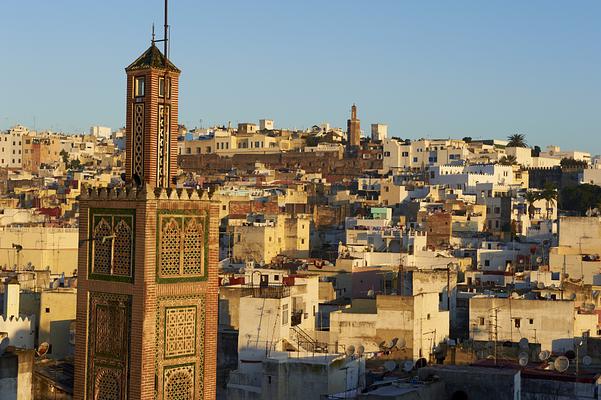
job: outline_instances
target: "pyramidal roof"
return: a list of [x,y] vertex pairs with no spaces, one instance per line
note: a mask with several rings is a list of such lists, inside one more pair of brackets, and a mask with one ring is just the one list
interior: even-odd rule
[[[131,71],[147,69],[151,68],[160,69],[165,69],[166,60],[164,56],[154,43],[148,48],[148,49],[131,64],[124,70]],[[167,61],[167,69],[174,72],[181,72],[171,61]]]

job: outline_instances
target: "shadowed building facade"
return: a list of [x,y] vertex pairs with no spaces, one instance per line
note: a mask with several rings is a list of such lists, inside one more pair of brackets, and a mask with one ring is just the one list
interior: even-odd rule
[[127,186],[113,189],[89,189],[82,192],[80,210],[76,353],[74,398],[101,400],[148,399],[171,400],[215,399],[217,322],[218,205],[203,191],[173,188],[172,182],[177,172],[178,80],[180,72],[159,50],[154,44],[127,68],[127,123]]

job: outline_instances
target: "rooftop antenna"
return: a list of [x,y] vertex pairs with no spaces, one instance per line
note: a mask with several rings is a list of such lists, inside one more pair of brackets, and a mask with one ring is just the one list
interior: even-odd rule
[[153,46],[155,43],[155,26],[153,21],[152,28],[152,37],[151,42]]

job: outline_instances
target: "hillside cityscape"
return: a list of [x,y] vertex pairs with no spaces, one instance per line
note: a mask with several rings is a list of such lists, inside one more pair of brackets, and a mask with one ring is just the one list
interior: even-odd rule
[[0,132],[0,399],[181,400],[355,399],[360,400],[465,399],[534,400],[601,399],[601,157],[577,142],[570,149],[539,141],[517,130],[502,137],[421,137],[389,129],[386,121],[361,121],[361,104],[349,100],[346,126],[306,120],[307,128],[282,127],[267,109],[264,120],[190,127],[179,122],[180,74],[193,69],[169,55],[167,11],[164,34],[153,31],[145,50],[131,49],[123,87],[125,116],[122,127],[91,126],[88,132],[60,132],[19,124]]

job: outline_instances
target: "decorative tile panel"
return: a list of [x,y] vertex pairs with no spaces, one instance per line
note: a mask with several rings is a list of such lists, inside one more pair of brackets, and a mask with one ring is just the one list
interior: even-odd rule
[[174,357],[188,355],[195,355],[196,317],[197,313],[196,306],[190,306],[188,307],[173,307],[165,309],[165,357]]
[[133,277],[134,235],[135,210],[127,209],[90,209],[91,233],[88,239],[90,255],[89,278],[94,279],[131,281]]
[[125,400],[127,396],[129,357],[129,335],[131,312],[131,296],[97,292],[89,292],[89,315],[87,339],[88,347],[88,363],[87,367],[88,385],[88,398],[95,399]]
[[170,183],[169,180],[169,164],[170,160],[169,156],[170,140],[170,106],[161,104],[158,107],[158,132],[157,155],[157,186],[162,187],[168,187]]
[[162,297],[157,298],[157,307],[155,372],[158,379],[155,387],[157,400],[202,399],[204,391],[203,385],[204,379],[205,299],[204,295],[196,295],[192,296]]
[[142,179],[144,175],[144,113],[145,115],[144,103],[137,103],[133,105],[134,110],[133,115],[133,125],[132,146],[133,150],[132,159],[132,176],[137,175]]
[[206,279],[208,259],[208,217],[206,213],[178,211],[159,210],[157,220],[157,282],[202,280]]
[[172,367],[165,369],[164,376],[164,400],[194,400],[194,364],[182,366]]

